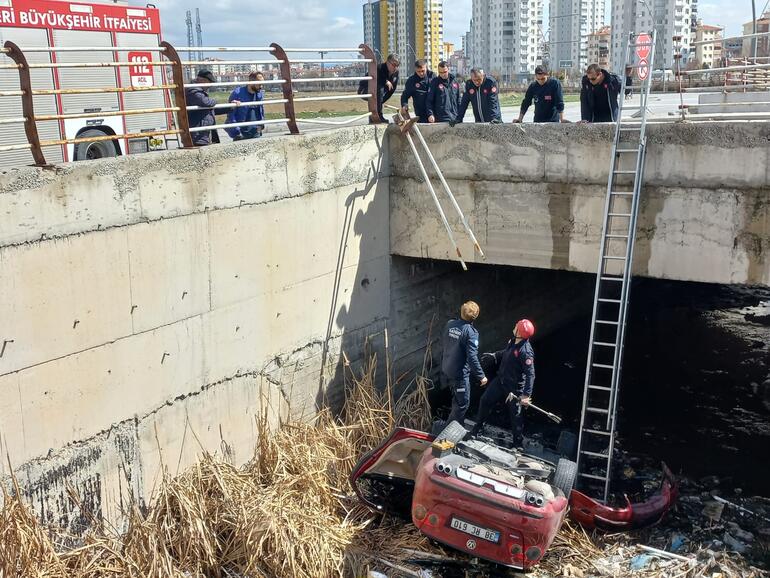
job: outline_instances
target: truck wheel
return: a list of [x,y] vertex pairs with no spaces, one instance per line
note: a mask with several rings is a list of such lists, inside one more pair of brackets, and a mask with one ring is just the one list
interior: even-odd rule
[[570,460],[559,458],[552,485],[562,490],[566,498],[569,499],[572,488],[573,489],[577,476],[577,464]]
[[452,421],[436,436],[436,440],[444,440],[457,444],[455,443],[461,442],[468,432],[459,422]]
[[[117,156],[117,151],[112,141],[95,141],[93,142],[83,142],[75,145],[74,154],[74,160],[78,161],[85,160],[92,160],[102,158],[109,158]],[[77,138],[100,137],[105,136],[105,132],[95,129],[87,129],[78,134]]]

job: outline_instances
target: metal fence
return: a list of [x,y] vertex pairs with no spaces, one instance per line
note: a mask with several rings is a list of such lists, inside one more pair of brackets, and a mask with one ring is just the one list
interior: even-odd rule
[[[0,90],[0,98],[20,98],[22,115],[0,118],[0,125],[23,124],[26,142],[0,145],[0,152],[29,150],[36,165],[47,165],[43,149],[50,147],[156,137],[177,139],[181,148],[193,148],[193,133],[228,128],[285,124],[291,134],[299,134],[299,123],[338,126],[369,119],[373,123],[379,122],[376,100],[377,64],[373,50],[364,43],[356,48],[284,48],[275,43],[265,47],[195,47],[194,54],[257,53],[267,55],[261,59],[215,60],[211,59],[183,60],[174,46],[165,41],[156,47],[21,47],[8,40],[0,51],[7,59],[0,69],[18,70],[20,90]],[[280,87],[282,98],[269,98],[247,102],[227,102],[208,107],[187,105],[186,91],[195,87],[212,88],[244,86],[255,82],[249,80],[197,83],[184,78],[196,67],[224,66],[252,67],[260,65],[277,65],[280,72],[275,78],[257,81],[260,85]],[[94,68],[119,69],[138,65],[118,58],[119,53],[142,51],[158,55],[153,60],[140,62],[143,67],[160,68],[160,84],[149,86],[99,86],[33,88],[30,71],[35,69]],[[98,117],[125,117],[139,115],[156,115],[160,113],[168,116],[167,129],[94,136],[67,138],[63,129],[59,139],[42,140],[36,123]],[[60,109],[54,114],[35,114],[35,97],[71,95],[122,94],[143,91],[163,91],[165,105],[148,108],[128,108],[121,106],[120,110],[92,112],[87,111],[66,113]],[[203,110],[226,111],[241,107],[282,105],[283,113],[280,118],[243,122],[223,122],[203,127],[190,127],[188,112]],[[368,112],[344,120],[333,121],[316,118],[297,118],[295,103],[318,102],[363,99],[368,102]],[[333,64],[365,64],[365,75],[326,78],[292,77],[292,65],[322,64]],[[355,92],[320,96],[296,97],[297,86],[321,86],[333,83],[344,86],[365,81],[367,89],[363,94]],[[58,62],[52,55],[67,52],[112,52],[116,60],[92,62]],[[326,54],[357,53],[357,58],[338,57],[315,59],[301,56],[314,53]],[[52,54],[48,62],[28,62],[27,54],[42,52]]]

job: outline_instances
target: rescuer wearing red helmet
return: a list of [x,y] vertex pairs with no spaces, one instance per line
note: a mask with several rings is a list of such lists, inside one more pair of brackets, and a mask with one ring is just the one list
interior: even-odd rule
[[521,447],[523,442],[523,421],[522,408],[529,405],[535,380],[534,351],[529,340],[535,333],[534,323],[527,319],[521,319],[516,324],[514,330],[514,339],[510,340],[504,350],[493,353],[499,365],[498,373],[482,396],[480,402],[477,422],[470,435],[478,435],[483,429],[484,424],[494,406],[505,401],[511,419],[513,442],[513,447]]

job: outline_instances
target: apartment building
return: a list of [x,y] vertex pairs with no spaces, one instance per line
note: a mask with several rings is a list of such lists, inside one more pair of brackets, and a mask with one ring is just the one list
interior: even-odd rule
[[587,44],[587,57],[586,64],[597,63],[601,67],[605,69],[609,69],[610,65],[611,27],[605,26],[588,35]]
[[589,35],[603,27],[605,23],[605,0],[551,0],[550,11],[550,48],[551,66],[555,68],[576,70],[581,71],[589,64],[588,49]]
[[[610,64],[615,73],[624,71],[628,38],[631,32],[657,32],[656,60],[652,63],[653,69],[675,69],[674,55],[681,49],[683,67],[695,56],[691,43],[693,39],[693,6],[697,10],[697,0],[612,0],[611,43],[612,41]],[[675,43],[673,39],[676,36],[681,38],[681,43]],[[630,63],[635,63],[635,55],[631,55]]]
[[[695,37],[696,45],[694,46],[695,52],[695,63],[700,68],[713,68],[720,65],[722,56],[722,42],[714,42],[720,40],[723,36],[721,27],[703,24],[702,22],[698,22],[696,26],[696,32]],[[698,44],[701,42],[710,42],[706,44]]]
[[470,34],[472,41],[470,54],[472,65],[483,68],[502,82],[518,82],[526,79],[533,73],[538,60],[539,39],[542,35],[543,0],[472,0],[472,26]]

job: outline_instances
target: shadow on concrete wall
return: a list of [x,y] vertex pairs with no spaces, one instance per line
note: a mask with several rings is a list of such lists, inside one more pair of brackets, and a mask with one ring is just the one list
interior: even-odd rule
[[[377,325],[364,327],[363,332],[357,320],[371,318],[371,290],[384,294],[383,311],[387,312],[389,293],[389,247],[387,201],[389,191],[387,181],[388,173],[385,159],[384,132],[374,134],[378,152],[376,162],[371,160],[365,183],[350,194],[345,200],[345,213],[339,240],[334,282],[329,307],[328,323],[322,350],[322,360],[316,402],[317,408],[330,407],[336,410],[341,408],[344,397],[347,358],[359,360],[350,370],[365,362],[365,356],[378,350],[370,348],[370,339],[383,333]],[[355,280],[348,288],[344,287],[343,281],[346,257],[349,252],[352,232],[353,242],[359,242]],[[342,334],[339,351],[333,351],[332,342],[338,332]],[[383,255],[383,246],[385,255],[384,268],[372,263]],[[335,356],[333,375],[329,378],[328,368]],[[384,221],[384,238],[377,238],[377,231],[381,230]],[[365,201],[370,195],[374,196],[364,208]],[[374,200],[384,196],[382,203]],[[344,293],[348,291],[352,292],[348,298]],[[348,300],[347,304],[339,305],[343,300]],[[385,318],[375,321],[385,323]]]

